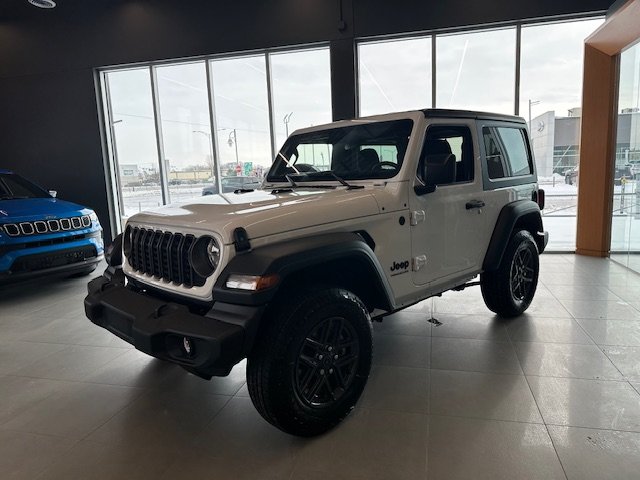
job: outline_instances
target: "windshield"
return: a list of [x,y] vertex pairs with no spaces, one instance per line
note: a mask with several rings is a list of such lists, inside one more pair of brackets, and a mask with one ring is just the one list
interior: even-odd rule
[[31,198],[50,198],[49,194],[34,184],[15,174],[0,174],[0,200],[20,199]]
[[268,182],[287,182],[289,177],[295,177],[295,182],[334,180],[331,175],[314,175],[314,172],[330,172],[335,176],[345,180],[372,179],[384,179],[396,176],[401,166],[413,126],[413,121],[408,119],[366,123],[291,136],[280,151],[267,176]]

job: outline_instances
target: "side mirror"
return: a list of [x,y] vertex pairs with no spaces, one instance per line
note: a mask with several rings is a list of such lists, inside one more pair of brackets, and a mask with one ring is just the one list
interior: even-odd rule
[[415,190],[416,195],[420,196],[432,193],[436,191],[437,187],[436,185],[432,184],[429,184],[425,185],[418,185],[414,187],[414,192]]
[[56,198],[57,196],[57,191],[53,190],[49,190],[48,192],[51,197]]

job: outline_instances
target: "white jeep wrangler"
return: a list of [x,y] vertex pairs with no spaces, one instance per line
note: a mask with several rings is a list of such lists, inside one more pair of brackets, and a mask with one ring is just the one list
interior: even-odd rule
[[372,361],[371,321],[448,290],[465,288],[477,274],[487,308],[501,316],[517,316],[527,309],[536,291],[540,255],[549,239],[542,226],[543,191],[538,189],[536,171],[524,121],[518,117],[463,111],[429,109],[346,121],[296,131],[281,148],[261,188],[198,198],[192,203],[170,205],[130,217],[125,230],[107,250],[108,270],[89,284],[85,305],[87,317],[148,354],[177,364],[206,379],[227,375],[235,364],[247,357],[247,384],[254,404],[264,418],[283,431],[302,436],[317,435],[336,425],[350,412],[364,389]]

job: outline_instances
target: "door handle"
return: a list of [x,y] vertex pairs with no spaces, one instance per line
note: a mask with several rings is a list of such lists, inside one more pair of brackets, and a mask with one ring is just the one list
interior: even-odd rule
[[485,202],[481,200],[473,200],[466,203],[466,209],[468,210],[476,208],[482,208],[485,206]]

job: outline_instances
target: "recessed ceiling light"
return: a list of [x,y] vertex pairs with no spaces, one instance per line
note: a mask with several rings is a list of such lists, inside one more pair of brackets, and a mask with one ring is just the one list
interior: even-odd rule
[[40,8],[49,9],[53,8],[57,5],[56,4],[54,0],[28,0],[29,3],[35,6]]

